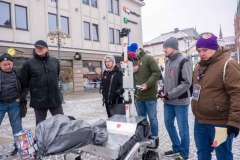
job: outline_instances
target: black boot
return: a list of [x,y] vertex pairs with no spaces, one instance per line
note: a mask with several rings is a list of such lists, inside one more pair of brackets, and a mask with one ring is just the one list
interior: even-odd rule
[[18,148],[16,148],[11,152],[11,156],[15,156],[17,154],[18,150]]

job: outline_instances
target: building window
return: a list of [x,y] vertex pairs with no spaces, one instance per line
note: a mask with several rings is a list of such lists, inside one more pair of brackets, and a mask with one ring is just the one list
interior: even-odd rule
[[11,12],[10,8],[10,4],[5,2],[0,2],[0,26],[7,27],[9,27],[10,29],[11,25],[11,16],[10,12]]
[[92,24],[93,30],[93,40],[95,41],[99,41],[99,37],[98,26],[97,24]]
[[116,44],[121,44],[120,35],[120,30],[117,29],[116,32]]
[[67,17],[61,16],[61,27],[62,31],[68,34],[69,36],[69,18]]
[[90,23],[88,22],[84,22],[84,39],[86,40],[90,40],[91,39],[90,36],[91,38],[90,29]]
[[89,5],[89,0],[82,0],[83,5],[84,4]]
[[112,13],[113,13],[113,0],[108,0],[108,11]]
[[15,5],[15,9],[16,23],[16,28],[18,29],[22,29],[27,30],[28,28],[27,13],[27,8],[22,6]]
[[102,65],[101,61],[83,61],[83,67],[82,71],[83,75],[83,78],[87,78],[88,80],[96,82],[96,81],[100,81],[100,80],[102,73]]
[[114,44],[114,29],[113,28],[109,28],[109,39],[111,44]]
[[49,29],[50,33],[52,31],[56,31],[57,27],[57,18],[56,14],[48,13],[48,17]]
[[98,5],[97,6],[98,2],[97,4],[98,1],[97,0],[91,0],[91,5],[92,7],[96,7],[97,9]]
[[114,0],[114,13],[117,15],[119,15],[119,0]]

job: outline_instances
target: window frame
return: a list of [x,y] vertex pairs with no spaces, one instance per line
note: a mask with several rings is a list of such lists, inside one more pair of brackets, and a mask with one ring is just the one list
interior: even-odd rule
[[[115,44],[115,36],[114,33],[115,35],[114,31],[114,28],[109,27],[109,43],[111,44]],[[112,33],[113,37],[112,38],[113,42],[111,42],[111,37],[110,33],[111,29],[113,31],[113,35]]]
[[0,27],[7,28],[12,28],[12,22],[11,9],[11,3],[3,1],[0,1],[0,3],[3,3],[8,4],[9,8],[9,14],[10,22],[10,26],[2,25],[0,23]]
[[[60,20],[62,18],[66,18],[67,20],[67,24],[68,30],[67,34],[70,35],[69,21],[69,17],[64,16],[60,16]],[[61,29],[62,27],[62,19],[61,21]]]
[[[17,4],[15,4],[15,25],[16,29],[20,30],[28,30],[29,29],[28,24],[28,11],[26,6],[22,6]],[[26,29],[25,28],[21,28],[17,27],[17,16],[16,7],[18,7],[25,8],[26,12],[25,11],[26,25]]]
[[111,10],[109,10],[109,2],[108,5],[108,12],[110,13],[114,13],[114,9],[113,0],[108,0],[108,2],[111,1]]
[[57,15],[53,13],[49,12],[48,13],[48,28],[50,33],[52,30],[50,30],[49,21],[49,15],[53,15],[56,16],[56,26],[55,30],[52,31],[58,30],[57,29]]
[[117,33],[119,33],[118,35],[118,41],[120,42],[117,42],[117,40],[116,38],[115,43],[118,45],[121,45],[121,41],[120,32],[122,32],[118,29],[115,30],[116,34],[115,32],[116,36],[115,39],[116,37],[117,39]]
[[[91,23],[86,21],[83,21],[83,30],[84,30],[83,34],[84,40],[91,40]],[[85,24],[86,22],[89,26],[88,28],[89,30],[89,39],[85,37]]]
[[[100,41],[99,38],[99,25],[98,24],[92,23],[92,33],[93,31],[92,35],[92,37],[93,35],[92,40],[98,42]],[[96,29],[97,28],[96,32],[97,30],[97,40],[94,39],[94,30],[93,30],[95,25]]]
[[89,0],[86,0],[89,2],[87,3],[83,0],[82,1],[82,3],[86,5],[90,5],[90,4]]
[[[113,0],[113,6],[114,10],[113,8],[114,12],[115,15],[120,15],[120,6],[119,2],[120,4],[119,0]],[[117,14],[116,11],[116,7],[115,6],[117,2]]]
[[96,0],[96,6],[93,6],[92,3],[93,5],[92,1],[94,0],[91,0],[91,5],[92,7],[97,8],[98,8],[98,0]]

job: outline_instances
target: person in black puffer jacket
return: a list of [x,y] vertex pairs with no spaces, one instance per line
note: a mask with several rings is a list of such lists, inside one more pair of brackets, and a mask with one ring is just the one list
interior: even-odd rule
[[62,109],[60,92],[59,85],[59,78],[60,66],[59,61],[55,58],[50,56],[48,52],[48,46],[46,42],[42,40],[40,40],[35,43],[35,48],[33,51],[33,57],[25,62],[21,70],[21,74],[22,76],[21,81],[24,87],[29,88],[31,98],[30,103],[30,107],[34,108],[35,115],[36,119],[36,125],[42,121],[46,119],[47,111],[50,110],[51,114],[54,115],[59,114],[63,114],[63,109]]
[[100,92],[102,93],[103,97],[103,101],[106,107],[108,117],[114,116],[110,113],[110,109],[109,109],[111,104],[121,104],[123,103],[123,99],[121,95],[122,95],[124,91],[122,81],[123,77],[123,73],[120,70],[116,65],[114,56],[110,55],[106,55],[103,61],[104,65],[104,71],[102,77],[102,82],[100,86]]

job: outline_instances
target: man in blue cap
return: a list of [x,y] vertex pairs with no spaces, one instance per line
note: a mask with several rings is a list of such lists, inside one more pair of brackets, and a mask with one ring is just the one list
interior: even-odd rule
[[25,62],[21,70],[22,80],[24,86],[29,88],[31,97],[30,103],[30,107],[34,108],[35,115],[36,119],[36,125],[42,121],[46,119],[48,109],[52,115],[63,114],[63,108],[62,110],[59,82],[60,66],[59,61],[55,58],[49,55],[47,42],[40,40],[35,43],[35,48],[33,51],[33,57]]

